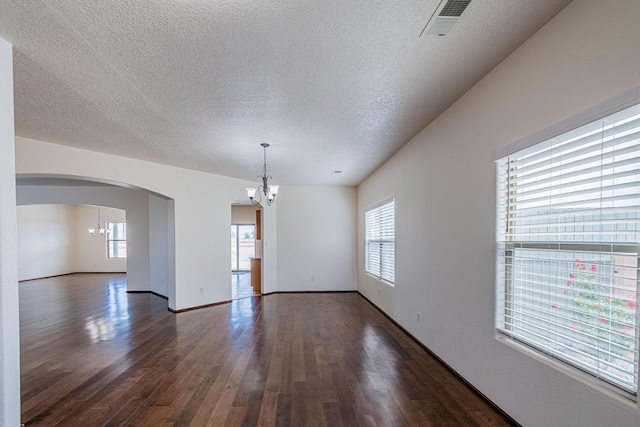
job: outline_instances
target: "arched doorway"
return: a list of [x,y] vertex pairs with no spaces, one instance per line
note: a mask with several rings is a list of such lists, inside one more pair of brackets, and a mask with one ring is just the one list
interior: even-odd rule
[[135,292],[151,292],[167,298],[171,308],[175,297],[175,243],[171,236],[175,229],[172,211],[174,207],[172,199],[150,191],[123,183],[102,181],[84,177],[61,175],[27,174],[17,174],[17,205],[79,205],[102,206],[126,211],[127,234],[136,244],[128,250],[126,263],[127,277],[127,290]]

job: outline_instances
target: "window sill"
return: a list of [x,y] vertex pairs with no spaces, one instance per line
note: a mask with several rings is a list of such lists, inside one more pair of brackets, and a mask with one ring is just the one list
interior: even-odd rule
[[396,283],[388,281],[377,276],[371,274],[367,272],[365,272],[366,275],[371,278],[388,286],[394,288]]
[[494,339],[500,343],[528,356],[537,361],[542,363],[547,366],[566,375],[572,379],[577,381],[597,391],[602,393],[631,408],[640,409],[639,403],[637,397],[605,382],[599,381],[594,377],[570,365],[555,359],[535,349],[529,347],[500,333],[496,333]]

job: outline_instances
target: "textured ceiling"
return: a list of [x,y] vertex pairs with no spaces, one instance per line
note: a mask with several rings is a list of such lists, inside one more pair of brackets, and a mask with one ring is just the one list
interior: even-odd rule
[[262,141],[272,144],[267,153],[274,183],[288,185],[357,185],[566,5],[570,0],[473,0],[447,37],[418,36],[438,5],[439,0],[156,0],[152,1],[132,0],[1,0],[0,5],[0,36],[14,45],[16,133],[20,136],[251,180],[255,180],[262,168]]

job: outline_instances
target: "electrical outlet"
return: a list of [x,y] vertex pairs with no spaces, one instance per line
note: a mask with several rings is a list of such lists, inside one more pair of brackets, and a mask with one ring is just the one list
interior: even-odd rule
[[200,293],[204,293],[204,287],[200,287]]
[[315,277],[313,276],[311,276],[310,280],[312,281],[310,282],[315,282]]
[[420,318],[421,314],[418,310],[416,313],[416,318],[417,322],[420,322]]
[[378,288],[378,294],[380,297],[381,293],[381,289]]

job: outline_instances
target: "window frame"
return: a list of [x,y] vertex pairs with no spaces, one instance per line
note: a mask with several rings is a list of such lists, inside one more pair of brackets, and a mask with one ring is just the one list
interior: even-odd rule
[[[125,256],[111,256],[110,247],[111,249],[112,244],[116,245],[120,242],[124,242],[126,248],[127,236],[126,227],[126,222],[107,222],[106,225],[107,234],[106,241],[107,259],[127,259],[126,249],[125,250]],[[116,239],[112,238],[113,232],[113,224],[122,224],[124,232],[124,238],[120,238]],[[113,252],[118,252],[117,250]]]
[[[365,273],[392,286],[395,286],[395,266],[396,262],[395,239],[395,197],[389,197],[367,208],[364,213],[365,254],[364,267]],[[370,239],[369,234],[369,228],[371,224],[368,216],[383,213],[391,206],[391,231],[387,225],[383,224],[379,221],[375,225],[378,229],[380,235],[378,239]],[[378,269],[373,268],[371,262],[371,244],[377,243],[379,247],[378,253],[379,257],[378,264]],[[385,232],[392,231],[392,236],[381,236]],[[391,260],[383,255],[389,253],[389,248],[391,252]],[[387,217],[386,221],[390,220]],[[386,265],[386,268],[382,267]]]
[[[240,260],[241,256],[240,252],[240,227],[253,227],[252,235],[253,245],[253,254],[249,257],[249,261],[256,256],[256,250],[257,232],[258,228],[256,224],[240,223],[233,223],[231,226],[231,240],[232,244],[231,253],[232,262],[231,269],[232,272],[246,272],[251,270],[250,265],[245,269],[240,268],[241,263]],[[233,237],[235,232],[235,238]]]
[[[614,256],[619,253],[623,253],[639,261],[633,269],[640,270],[640,247],[638,242],[611,244],[609,250],[603,250],[604,243],[582,242],[571,240],[556,242],[549,242],[518,240],[508,232],[511,216],[501,217],[499,203],[514,203],[509,187],[505,191],[504,182],[500,182],[501,166],[499,162],[512,155],[522,153],[532,147],[540,145],[554,138],[559,137],[590,124],[607,118],[628,108],[640,105],[640,88],[635,88],[610,100],[575,115],[521,140],[495,150],[494,154],[497,170],[496,211],[496,258],[495,325],[496,337],[514,342],[516,346],[523,346],[553,360],[558,361],[574,370],[585,373],[595,381],[632,399],[637,400],[639,384],[638,376],[639,366],[638,356],[634,357],[635,384],[632,389],[599,377],[597,373],[585,369],[579,364],[573,363],[558,352],[551,351],[543,346],[522,339],[501,329],[499,325],[506,323],[506,319],[514,309],[513,301],[515,278],[514,255],[516,250],[543,249],[551,252],[557,249],[553,247],[556,243],[559,250],[598,254],[601,258],[605,253]],[[633,350],[637,356],[640,347],[638,343],[639,310],[635,309],[635,342]],[[635,279],[635,296],[640,292],[640,274]],[[542,321],[546,321],[542,315],[538,315]],[[559,258],[563,263],[568,260]],[[549,210],[555,205],[549,204]],[[505,319],[499,319],[502,314]]]

